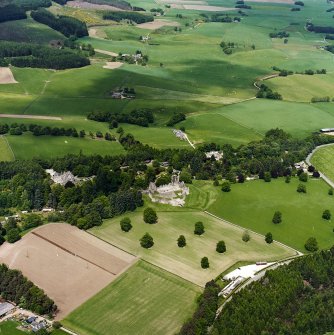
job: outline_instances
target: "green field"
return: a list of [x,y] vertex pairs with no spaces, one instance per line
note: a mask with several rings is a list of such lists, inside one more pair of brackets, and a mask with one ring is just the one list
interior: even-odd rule
[[191,314],[195,306],[195,300],[201,290],[194,285],[143,261],[139,261],[108,286],[69,315],[62,323],[67,327],[82,335],[141,334],[171,335],[176,333],[184,322]]
[[80,154],[80,153],[88,155],[96,154],[105,155],[117,155],[123,153],[124,151],[123,147],[117,142],[111,142],[103,140],[94,140],[87,138],[82,139],[80,138],[66,137],[44,136],[37,137],[30,134],[25,134],[20,136],[8,136],[6,137],[15,155],[15,158],[25,160],[34,158],[48,159],[66,155],[70,153],[75,154]]
[[285,100],[301,102],[310,102],[313,97],[324,97],[328,96],[333,99],[334,95],[333,91],[334,85],[334,76],[332,72],[331,74],[321,75],[294,75],[286,77],[280,77],[274,78],[266,82],[270,88],[281,93],[284,99]]
[[14,159],[13,153],[10,148],[8,143],[5,137],[1,136],[0,137],[0,161],[10,161]]
[[[305,253],[304,245],[307,239],[312,236],[316,237],[320,248],[329,248],[334,244],[333,221],[327,221],[322,219],[322,212],[327,209],[334,211],[334,198],[328,195],[329,186],[325,182],[320,179],[311,179],[306,183],[307,193],[303,194],[296,192],[297,186],[299,182],[297,178],[292,178],[291,183],[287,184],[282,177],[267,183],[261,180],[232,185],[232,189],[230,193],[220,193],[214,204],[210,206],[208,210],[213,213],[234,223],[262,234],[269,232],[273,234],[274,239],[284,243]],[[271,221],[275,211],[281,211],[282,215],[282,223],[274,225]]]
[[311,158],[311,163],[320,171],[327,177],[331,180],[334,181],[334,146],[330,145],[331,146],[325,146],[320,148],[315,152]]
[[[197,284],[203,286],[206,282],[215,277],[238,261],[248,261],[255,262],[261,260],[275,260],[294,255],[292,251],[281,247],[275,244],[271,245],[266,244],[263,237],[254,235],[249,243],[243,242],[241,238],[244,230],[221,221],[201,211],[214,203],[219,197],[218,188],[214,189],[207,184],[200,182],[191,187],[191,195],[188,200],[186,206],[180,209],[166,205],[155,205],[158,212],[158,223],[151,225],[144,223],[142,209],[107,221],[101,226],[92,228],[91,232],[95,235],[154,264]],[[148,250],[140,247],[139,240],[146,232],[150,233],[155,242],[154,246]],[[121,231],[119,223],[123,216],[130,217],[134,229],[127,233]],[[193,233],[194,223],[201,220],[205,226],[205,234],[199,237]],[[227,252],[219,255],[215,250],[218,240],[224,240],[227,246]],[[188,245],[184,248],[178,248],[176,241],[180,234],[185,235]],[[210,268],[204,271],[200,265],[201,257],[208,256],[210,263]]]

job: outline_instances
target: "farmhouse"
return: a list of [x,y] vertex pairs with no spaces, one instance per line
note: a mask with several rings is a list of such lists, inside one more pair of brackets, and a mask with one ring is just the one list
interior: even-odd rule
[[8,313],[15,309],[15,306],[12,304],[8,302],[2,302],[4,303],[0,303],[0,318],[4,316]]
[[181,130],[173,129],[173,132],[175,136],[181,140],[186,140],[187,138],[186,139],[186,134],[182,131]]
[[60,185],[64,186],[68,184],[76,184],[80,179],[76,177],[69,171],[63,173],[59,173],[52,169],[46,169],[46,171],[50,176],[53,182]]
[[205,154],[207,159],[211,159],[212,155],[214,157],[216,161],[221,160],[223,157],[223,153],[222,153],[218,151],[209,151],[211,152],[206,152]]

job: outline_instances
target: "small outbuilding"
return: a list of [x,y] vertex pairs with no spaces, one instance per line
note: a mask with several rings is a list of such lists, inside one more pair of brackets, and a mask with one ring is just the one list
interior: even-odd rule
[[14,309],[15,309],[15,306],[12,304],[8,302],[2,302],[4,303],[0,303],[0,317],[2,317],[6,315],[6,314],[10,312]]

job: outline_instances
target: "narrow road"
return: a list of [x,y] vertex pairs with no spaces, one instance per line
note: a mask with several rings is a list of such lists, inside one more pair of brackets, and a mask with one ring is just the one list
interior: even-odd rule
[[186,139],[192,148],[195,149],[195,145],[189,140],[188,135],[184,133]]
[[[321,145],[317,147],[309,154],[305,160],[308,165],[312,165],[311,163],[311,159],[314,154],[320,149],[324,147],[331,146],[333,146],[334,144],[332,143],[330,144]],[[333,188],[334,188],[334,182],[325,175],[320,171],[318,170],[319,173],[321,178],[329,185]]]

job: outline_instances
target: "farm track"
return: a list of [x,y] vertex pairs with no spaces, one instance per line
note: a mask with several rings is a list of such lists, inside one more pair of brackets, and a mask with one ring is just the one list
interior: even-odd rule
[[85,261],[107,272],[115,276],[117,275],[117,274],[89,260],[88,259],[77,254],[62,246],[39,234],[34,231],[33,230],[32,234],[38,237],[55,246],[68,253]]

